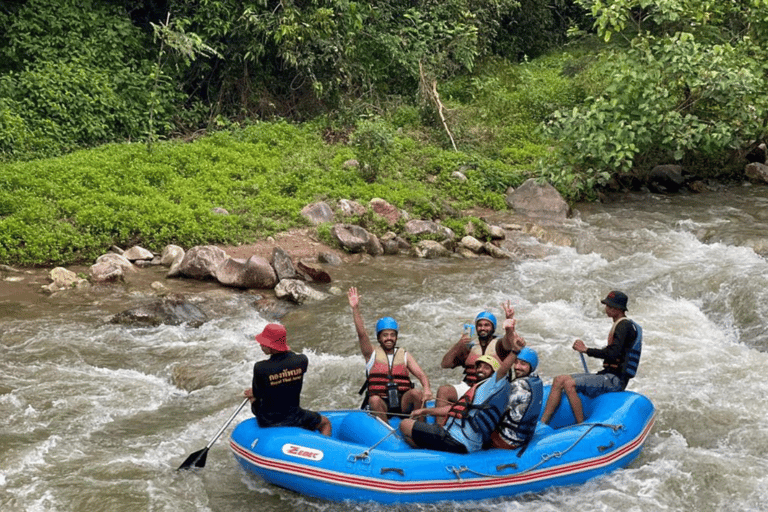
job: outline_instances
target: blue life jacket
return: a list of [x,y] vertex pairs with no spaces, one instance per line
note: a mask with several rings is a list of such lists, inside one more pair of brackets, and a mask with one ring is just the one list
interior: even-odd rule
[[507,407],[510,385],[506,377],[497,382],[495,374],[488,379],[474,385],[459,400],[450,410],[448,420],[445,427],[451,437],[466,446],[468,452],[478,451],[490,438],[490,434],[494,431]]
[[636,337],[632,346],[625,355],[622,367],[622,373],[625,381],[628,380],[636,375],[639,365],[642,347],[642,329],[639,324],[630,319],[631,322],[636,331]]
[[[535,431],[536,426],[541,411],[543,399],[543,383],[536,373],[522,379],[528,382],[531,393],[530,401],[522,419],[518,422],[513,421],[508,413],[504,415],[499,426],[499,430],[503,438],[507,437],[504,431],[513,432],[526,443],[531,439]],[[503,439],[508,442],[511,440]]]

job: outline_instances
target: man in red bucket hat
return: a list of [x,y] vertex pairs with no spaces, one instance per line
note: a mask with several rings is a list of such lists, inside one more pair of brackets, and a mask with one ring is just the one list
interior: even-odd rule
[[331,436],[331,423],[327,418],[316,412],[303,409],[299,406],[303,379],[308,367],[308,359],[306,355],[293,353],[287,343],[287,335],[285,327],[279,324],[269,324],[255,338],[264,353],[268,355],[269,359],[257,362],[254,366],[252,388],[246,389],[244,395],[251,400],[251,408],[260,427],[283,426],[296,426],[313,431],[318,431],[327,436]]

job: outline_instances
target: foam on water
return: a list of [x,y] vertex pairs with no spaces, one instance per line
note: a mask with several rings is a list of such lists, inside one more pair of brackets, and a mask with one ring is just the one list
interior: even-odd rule
[[[626,208],[595,207],[562,228],[573,240],[572,247],[545,246],[542,258],[518,261],[434,262],[381,258],[366,266],[347,269],[338,287],[357,286],[362,294],[362,312],[370,334],[377,317],[394,316],[401,325],[399,344],[409,350],[429,376],[433,388],[460,380],[461,369],[441,370],[439,359],[480,311],[488,309],[503,320],[502,303],[508,300],[515,306],[518,330],[540,355],[539,373],[547,383],[557,374],[581,371],[581,362],[570,346],[579,337],[590,346],[604,346],[610,323],[599,301],[611,289],[622,289],[630,295],[629,315],[644,327],[644,345],[639,374],[628,387],[649,396],[657,408],[657,421],[640,457],[628,467],[582,486],[492,502],[415,505],[397,509],[428,511],[552,511],[761,511],[768,502],[768,412],[764,406],[768,383],[763,376],[768,363],[768,263],[751,248],[760,244],[751,226],[763,218],[744,210],[744,204],[768,205],[765,197],[749,198],[726,205],[690,203],[691,199],[652,199]],[[227,448],[226,433],[211,449],[204,470],[180,473],[174,470],[191,453],[202,448],[242,401],[242,390],[249,387],[253,363],[266,357],[252,338],[270,321],[258,314],[248,295],[234,295],[215,305],[213,319],[196,329],[185,326],[130,328],[103,322],[104,312],[91,303],[73,307],[70,315],[57,313],[31,321],[0,317],[0,414],[4,427],[0,437],[0,505],[3,510],[209,510],[282,512],[291,510],[384,511],[392,508],[365,504],[335,504],[303,497],[251,479],[236,466]],[[359,408],[364,366],[345,295],[301,307],[281,320],[288,328],[290,346],[310,359],[301,404],[314,410]],[[591,358],[590,369],[598,370],[599,361]],[[246,409],[236,421],[251,416]]]

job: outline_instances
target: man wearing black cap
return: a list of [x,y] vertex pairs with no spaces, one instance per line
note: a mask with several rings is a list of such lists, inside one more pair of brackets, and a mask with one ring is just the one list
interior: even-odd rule
[[269,359],[257,362],[254,366],[252,388],[246,389],[243,395],[250,399],[252,410],[260,427],[283,426],[296,426],[309,430],[315,430],[327,436],[331,436],[331,424],[328,418],[316,412],[303,409],[299,406],[303,377],[308,367],[308,359],[306,355],[293,353],[287,343],[287,335],[285,327],[279,324],[268,324],[261,333],[255,337],[263,352],[270,356]]
[[596,374],[587,373],[568,375],[561,375],[554,378],[549,396],[541,420],[544,424],[548,424],[559,405],[564,391],[578,424],[584,421],[583,407],[578,392],[592,398],[604,393],[624,390],[630,378],[635,375],[640,355],[640,343],[641,331],[638,325],[626,317],[628,296],[620,291],[612,291],[600,302],[605,305],[605,312],[614,322],[608,337],[608,344],[604,349],[588,348],[581,339],[576,339],[573,345],[573,349],[588,356],[603,359],[603,369]]

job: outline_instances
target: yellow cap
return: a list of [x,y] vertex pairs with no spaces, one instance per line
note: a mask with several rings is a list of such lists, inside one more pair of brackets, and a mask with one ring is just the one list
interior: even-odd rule
[[500,363],[497,358],[487,354],[481,356],[475,361],[475,365],[480,362],[488,363],[492,368],[495,373],[500,367]]

